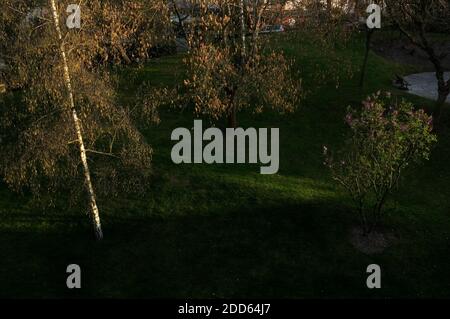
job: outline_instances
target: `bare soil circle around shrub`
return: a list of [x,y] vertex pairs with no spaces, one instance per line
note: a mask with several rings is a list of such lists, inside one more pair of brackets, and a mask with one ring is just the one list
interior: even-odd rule
[[363,253],[369,255],[378,254],[382,253],[395,242],[395,237],[393,233],[380,230],[375,230],[368,234],[364,234],[362,227],[356,226],[351,229],[350,236],[350,241],[354,248]]

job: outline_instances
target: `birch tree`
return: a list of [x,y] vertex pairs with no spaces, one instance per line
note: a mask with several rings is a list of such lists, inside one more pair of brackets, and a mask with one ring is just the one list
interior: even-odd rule
[[75,107],[74,96],[69,69],[64,41],[60,25],[58,9],[55,0],[50,0],[54,26],[58,37],[59,47],[64,73],[64,80],[67,92],[70,110],[72,114],[74,129],[75,130],[79,147],[80,156],[83,168],[83,172],[86,186],[88,192],[91,214],[91,218],[93,223],[95,235],[97,239],[102,239],[103,235],[99,213],[96,201],[96,197],[91,180],[91,176],[88,163],[87,161],[86,150],[81,129],[81,125],[76,108]]
[[[65,27],[67,1],[50,0],[42,7],[43,1],[5,0],[0,6],[0,50],[8,66],[8,70],[0,75],[12,90],[5,95],[0,116],[0,174],[4,181],[14,190],[25,192],[31,191],[38,199],[44,199],[52,193],[74,202],[84,199],[94,226],[95,235],[98,240],[103,237],[97,200],[132,192],[144,192],[149,183],[152,149],[136,127],[138,121],[150,124],[158,120],[156,111],[151,103],[135,105],[122,105],[115,94],[117,86],[115,80],[101,64],[95,63],[97,57],[102,54],[102,46],[106,41],[112,43],[111,52],[121,52],[112,42],[108,40],[96,17],[99,11],[92,1],[89,7],[82,7],[83,24],[80,30],[70,30]],[[148,48],[150,44],[146,43],[142,46]]]

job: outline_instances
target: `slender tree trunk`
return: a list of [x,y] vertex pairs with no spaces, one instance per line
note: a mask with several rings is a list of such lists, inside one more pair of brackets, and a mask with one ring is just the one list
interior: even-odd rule
[[443,70],[440,70],[436,72],[436,76],[438,80],[438,99],[436,103],[436,106],[435,111],[433,115],[435,119],[436,124],[439,125],[442,115],[444,106],[448,97],[450,93],[450,81],[445,82],[444,74]]
[[242,41],[241,54],[242,66],[245,62],[246,54],[246,32],[245,19],[244,12],[245,14],[244,7],[244,0],[241,0],[240,3],[240,11],[241,31],[241,35]]
[[236,128],[237,126],[237,111],[235,99],[236,93],[237,88],[235,87],[228,91],[229,99],[229,110],[228,117],[227,119],[228,123],[227,127],[232,128]]
[[183,21],[187,18],[182,18],[175,0],[173,0],[171,1],[176,15],[177,15],[179,26],[183,35],[183,36],[186,41],[187,45],[189,45],[189,43],[188,34],[187,34]]
[[227,93],[229,97],[228,108],[229,111],[227,115],[227,127],[230,128],[236,128],[237,126],[237,108],[235,99],[236,95],[236,91],[237,89],[238,88],[234,87],[232,88],[227,90]]
[[366,39],[366,43],[365,54],[362,68],[361,72],[361,76],[360,80],[359,85],[361,88],[364,86],[365,79],[367,68],[368,61],[371,43],[372,37],[374,33],[374,29],[367,29]]
[[237,126],[237,115],[236,108],[233,103],[233,105],[231,107],[230,113],[228,117],[228,127],[231,128],[236,128]]
[[440,122],[443,114],[444,105],[445,105],[447,98],[449,94],[447,93],[448,94],[439,93],[438,100],[436,101],[436,105],[434,114],[433,115],[434,121],[436,125],[439,125]]
[[[245,19],[244,12],[245,14],[244,5],[244,0],[240,0],[239,13],[240,18],[241,40],[240,57],[238,56],[239,60],[237,66],[241,73],[245,72],[245,67],[247,50],[246,45],[246,32]],[[228,118],[227,119],[229,128],[237,128],[237,113],[235,100],[236,92],[237,88],[235,87],[229,90],[228,94],[230,98]]]
[[249,56],[253,56],[258,52],[259,46],[258,40],[259,40],[261,26],[262,18],[263,14],[265,13],[267,8],[269,4],[269,2],[265,2],[262,7],[258,11],[258,5],[260,0],[256,0],[254,4],[254,16],[255,14],[254,20],[255,20],[253,28],[252,37],[252,45],[250,51]]
[[96,202],[96,197],[92,183],[83,140],[80,121],[75,107],[73,91],[71,81],[64,42],[61,31],[58,12],[55,0],[50,0],[55,28],[58,35],[59,40],[60,52],[63,63],[64,75],[64,80],[68,93],[68,97],[74,123],[74,127],[76,132],[79,145],[80,156],[83,166],[84,175],[90,203],[91,215],[96,237],[99,241],[103,236],[99,214],[98,208]]
[[122,57],[126,62],[128,64],[132,64],[132,62],[130,58],[128,56],[125,49],[122,44],[118,44],[118,48],[120,53]]

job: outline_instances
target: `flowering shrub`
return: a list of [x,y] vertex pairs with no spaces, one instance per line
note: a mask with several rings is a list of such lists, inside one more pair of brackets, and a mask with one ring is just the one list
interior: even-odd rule
[[378,223],[383,214],[383,208],[389,196],[398,185],[402,172],[409,166],[428,159],[433,145],[437,140],[436,136],[432,133],[432,117],[427,115],[423,110],[415,110],[412,104],[403,101],[399,103],[392,98],[389,93],[384,95],[377,93],[363,102],[363,108],[357,111],[349,109],[345,119],[351,130],[351,135],[342,150],[337,154],[335,159],[325,146],[324,149],[325,165],[329,167],[335,180],[349,192],[358,210],[364,233],[369,234]]

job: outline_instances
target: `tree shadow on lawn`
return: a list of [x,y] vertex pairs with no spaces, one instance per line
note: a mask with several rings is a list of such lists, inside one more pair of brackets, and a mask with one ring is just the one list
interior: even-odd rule
[[[77,230],[44,233],[20,232],[1,232],[0,237],[4,247],[0,281],[2,297],[115,297],[156,298],[167,297],[192,298],[241,297],[250,298],[273,297],[277,298],[322,297],[363,297],[408,296],[416,294],[415,283],[426,283],[425,278],[405,276],[404,272],[411,272],[401,263],[408,263],[408,257],[403,259],[392,256],[367,256],[356,251],[348,241],[348,231],[355,220],[345,210],[330,203],[311,202],[303,205],[281,205],[270,207],[258,207],[251,211],[236,211],[218,215],[202,216],[197,215],[162,218],[155,217],[132,221],[118,218],[105,226],[105,241],[95,243],[91,238],[89,225]],[[382,262],[395,285],[388,283],[384,291],[369,291],[365,286],[367,264]],[[82,290],[70,290],[66,288],[66,266],[73,263],[80,264],[82,271]]]

